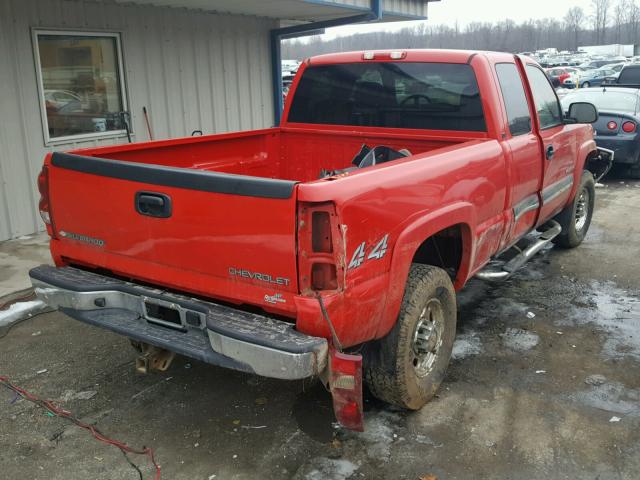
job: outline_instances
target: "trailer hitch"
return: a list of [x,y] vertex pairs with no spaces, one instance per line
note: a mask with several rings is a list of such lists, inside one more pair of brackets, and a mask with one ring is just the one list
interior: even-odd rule
[[137,372],[145,374],[154,371],[163,372],[167,370],[175,357],[175,353],[143,342],[131,341],[133,347],[141,353],[136,359],[135,366]]

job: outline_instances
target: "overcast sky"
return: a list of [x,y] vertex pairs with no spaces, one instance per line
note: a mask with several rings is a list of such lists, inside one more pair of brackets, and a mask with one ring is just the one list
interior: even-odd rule
[[[443,1],[428,4],[428,23],[433,24],[445,24],[453,26],[457,20],[461,27],[474,21],[487,22],[495,22],[507,19],[512,19],[518,23],[531,19],[550,17],[560,19],[564,16],[568,9],[574,6],[581,6],[589,15],[591,4],[590,0],[535,0],[531,2],[522,0],[441,0]],[[358,32],[381,30],[390,30],[402,27],[415,22],[401,22],[397,23],[347,26],[327,30],[327,38],[332,38],[339,35],[347,35]]]

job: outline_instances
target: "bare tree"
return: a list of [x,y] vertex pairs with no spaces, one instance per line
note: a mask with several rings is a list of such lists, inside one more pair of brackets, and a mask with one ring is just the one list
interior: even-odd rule
[[572,7],[567,13],[564,18],[564,21],[567,28],[573,35],[573,50],[577,50],[579,45],[579,36],[585,20],[585,15],[584,10],[580,7]]
[[618,0],[614,10],[613,24],[615,36],[615,43],[621,43],[622,30],[624,23],[624,19],[627,11],[629,7],[629,2],[626,0]]
[[496,23],[475,22],[462,26],[433,25],[426,21],[397,31],[382,31],[341,36],[328,40],[318,37],[287,41],[283,45],[283,54],[288,58],[301,59],[313,55],[338,51],[380,49],[433,48],[461,48],[515,52],[532,51],[552,47],[562,50],[576,50],[581,42],[601,45],[607,37],[615,39],[617,43],[630,44],[640,43],[640,0],[592,0],[593,15],[589,16],[579,7],[570,8],[561,22],[553,18],[530,20],[520,24],[507,20]]
[[610,0],[592,0],[591,2],[593,11],[592,20],[595,33],[595,44],[604,43],[606,40],[606,29],[608,22],[608,15],[610,4]]
[[626,37],[631,39],[631,43],[635,45],[640,42],[638,36],[640,28],[640,8],[636,2],[636,0],[629,0],[628,6],[624,20],[626,24],[627,28],[627,33]]

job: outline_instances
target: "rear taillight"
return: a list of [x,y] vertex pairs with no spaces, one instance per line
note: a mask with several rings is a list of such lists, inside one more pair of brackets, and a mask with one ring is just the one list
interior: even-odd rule
[[634,133],[636,130],[636,124],[631,121],[627,121],[622,124],[622,130],[626,133]]
[[616,130],[618,127],[617,123],[614,121],[610,121],[609,123],[608,121],[607,128],[610,130]]
[[329,360],[330,374],[329,387],[332,395],[334,411],[336,418],[340,424],[351,430],[360,431],[364,430],[363,398],[362,391],[362,356],[340,353],[331,347]]
[[339,279],[343,271],[340,265],[340,258],[344,264],[343,244],[337,240],[340,238],[340,230],[334,204],[327,201],[327,203],[301,203],[298,212],[298,244],[299,254],[300,290],[304,292],[328,290],[335,290],[340,288]]
[[44,165],[37,179],[39,194],[40,192],[39,208],[39,212],[42,219],[46,226],[48,234],[52,237],[54,237],[54,232],[49,192],[49,169],[47,165]]

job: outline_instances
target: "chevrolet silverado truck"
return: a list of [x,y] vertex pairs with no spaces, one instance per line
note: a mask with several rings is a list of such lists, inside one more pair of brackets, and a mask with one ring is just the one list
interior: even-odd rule
[[320,56],[304,61],[294,81],[278,128],[48,153],[38,179],[41,215],[51,238],[50,247],[55,266],[40,266],[29,272],[38,297],[73,318],[129,337],[139,352],[138,369],[165,370],[175,353],[215,365],[273,378],[293,380],[318,377],[332,394],[336,418],[355,431],[363,428],[362,397],[363,379],[375,397],[407,409],[419,409],[432,398],[445,375],[456,333],[456,294],[473,275],[489,280],[504,280],[549,241],[564,249],[579,246],[588,230],[594,207],[594,178],[611,160],[609,152],[597,149],[589,123],[597,120],[597,110],[589,103],[572,104],[566,117],[545,72],[529,58],[505,53],[429,50],[355,52]]

